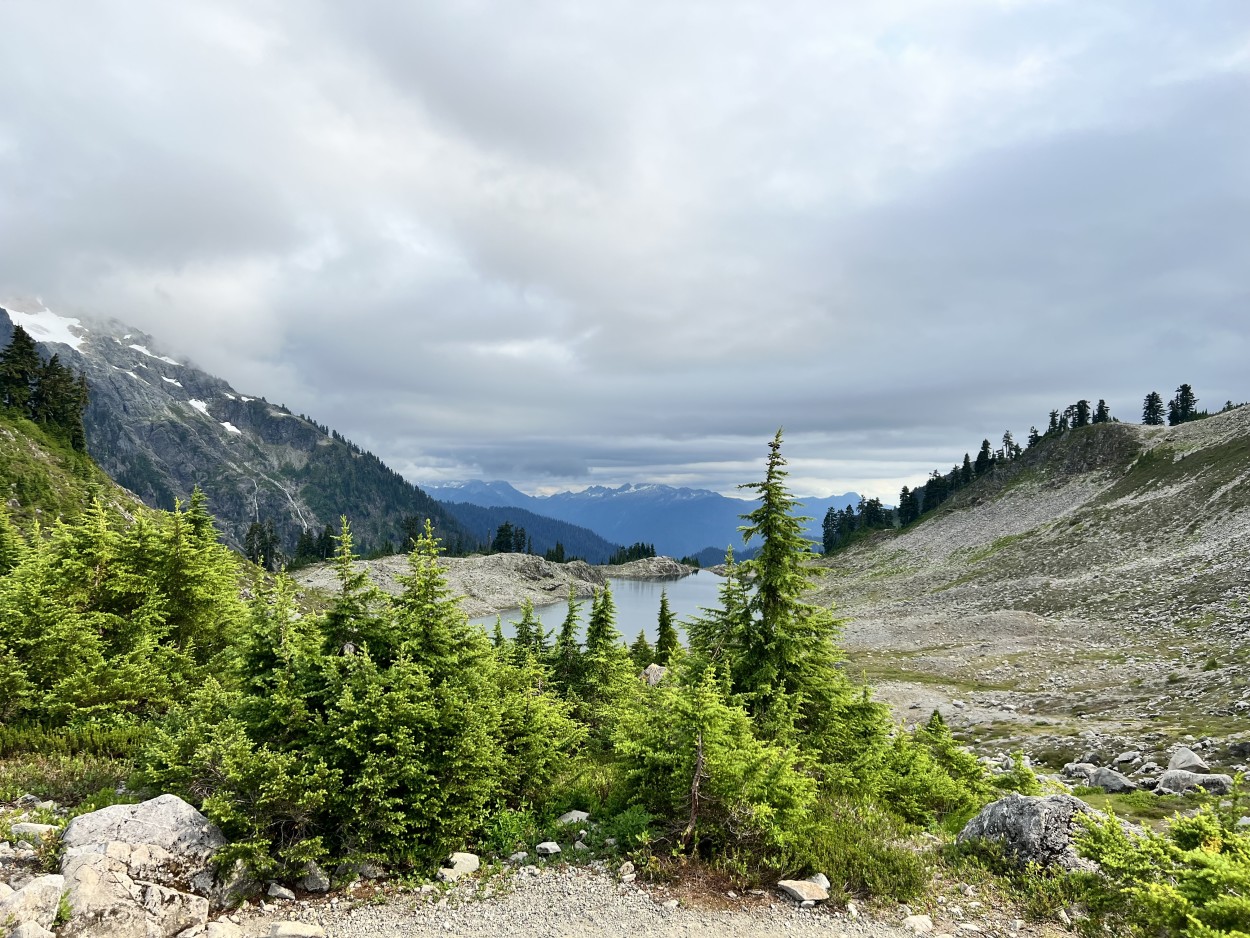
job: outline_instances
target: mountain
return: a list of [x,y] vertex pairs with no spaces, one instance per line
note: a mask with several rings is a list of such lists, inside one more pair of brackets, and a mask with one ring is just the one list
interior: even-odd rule
[[844,635],[853,668],[866,674],[902,714],[924,717],[935,707],[1007,753],[1020,746],[1056,765],[1094,753],[1104,766],[1126,749],[1151,753],[1183,735],[1250,738],[1250,408],[1243,406],[1171,428],[1103,423],[1050,436],[967,487],[919,522],[897,531],[883,531],[817,562],[828,571],[815,598],[847,618]]
[[[503,481],[486,482],[472,481],[425,486],[427,492],[442,501],[468,502],[479,505],[517,507],[588,528],[610,541],[621,544],[652,543],[660,554],[678,557],[701,554],[710,548],[720,560],[730,544],[739,553],[743,543],[738,530],[742,515],[753,508],[753,502],[724,496],[708,490],[653,484],[627,484],[614,488],[594,486],[580,492],[565,492],[547,496],[528,496]],[[821,542],[821,523],[827,508],[858,504],[860,496],[854,492],[838,496],[802,499],[802,513],[812,518],[804,527],[810,540]]]
[[258,397],[239,393],[228,382],[162,353],[154,338],[117,322],[85,322],[43,310],[31,313],[0,309],[0,344],[7,345],[14,323],[22,326],[48,354],[58,353],[62,363],[86,374],[91,398],[84,418],[88,452],[108,475],[153,507],[168,509],[198,486],[204,491],[226,541],[240,548],[251,524],[272,522],[281,550],[290,555],[305,528],[318,535],[328,525],[337,529],[341,514],[349,517],[360,552],[405,545],[411,528],[429,518],[450,547],[475,543],[462,527],[435,501],[367,452],[313,421]]
[[464,502],[443,501],[441,506],[480,544],[490,544],[498,531],[505,523],[523,529],[535,554],[543,555],[560,545],[567,559],[581,559],[593,564],[606,563],[621,546],[606,540],[588,528],[536,514],[526,509],[513,506],[485,506]]

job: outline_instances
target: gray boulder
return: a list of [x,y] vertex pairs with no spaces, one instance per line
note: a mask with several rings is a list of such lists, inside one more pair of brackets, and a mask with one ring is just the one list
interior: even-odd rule
[[1201,788],[1212,794],[1223,795],[1231,792],[1233,783],[1230,776],[1222,774],[1204,774],[1183,770],[1173,769],[1164,773],[1154,788],[1155,795],[1178,795]]
[[103,854],[84,853],[67,859],[62,866],[68,893],[70,920],[61,930],[61,938],[89,938],[106,934],[110,938],[170,938],[186,930],[205,927],[209,909],[208,899],[154,883],[137,881],[129,875],[124,861]]
[[8,938],[56,938],[55,934],[37,923],[28,921],[19,924],[8,933]]
[[38,844],[56,832],[56,826],[45,824],[29,822],[19,822],[11,825],[11,834],[19,841],[24,840],[32,844]]
[[1194,773],[1208,773],[1210,769],[1209,765],[1199,756],[1188,747],[1181,747],[1173,755],[1169,761],[1168,770],[1179,770]]
[[438,875],[439,879],[446,882],[454,882],[464,876],[477,872],[480,868],[480,858],[475,854],[463,852],[455,852],[450,855],[447,867],[440,869]]
[[331,884],[330,878],[315,861],[308,861],[304,868],[304,874],[296,885],[305,892],[314,893],[325,893],[329,891]]
[[1063,775],[1069,778],[1080,779],[1087,783],[1091,774],[1098,770],[1098,766],[1089,762],[1069,762],[1063,768]]
[[536,852],[541,857],[547,857],[557,855],[561,853],[561,849],[557,842],[550,841],[539,843],[536,847]]
[[1025,796],[1014,793],[987,806],[964,827],[957,839],[959,843],[982,841],[997,843],[1022,866],[1033,862],[1042,867],[1056,866],[1069,871],[1092,871],[1097,867],[1092,862],[1077,855],[1072,842],[1075,816],[1091,810],[1085,803],[1070,795],[1053,795],[1042,797]]
[[48,875],[35,878],[20,889],[0,900],[0,927],[8,922],[17,923],[31,922],[45,929],[51,929],[55,921],[65,881],[61,875]]
[[791,898],[800,903],[826,901],[829,897],[828,889],[808,880],[782,880],[777,883],[777,888]]
[[584,823],[589,820],[590,816],[588,812],[577,810],[571,810],[562,815],[557,819],[557,823],[561,825],[580,824]]
[[640,679],[650,686],[656,686],[660,684],[667,672],[667,668],[656,663],[651,663],[640,674]]
[[1138,790],[1139,786],[1120,772],[1107,768],[1096,768],[1088,777],[1087,783],[1091,786],[1098,787],[1109,793],[1126,793]]
[[211,895],[216,885],[212,862],[226,842],[219,830],[202,814],[177,796],[166,794],[136,805],[114,805],[71,820],[62,839],[66,859],[86,853],[105,854],[123,862],[132,878],[147,880],[170,886],[185,887],[201,895]]

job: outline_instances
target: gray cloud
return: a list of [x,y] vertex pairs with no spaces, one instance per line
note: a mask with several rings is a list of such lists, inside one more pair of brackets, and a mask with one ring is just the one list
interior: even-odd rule
[[1244,397],[1250,210],[1250,11],[1235,0],[1183,11],[1168,3],[933,3],[631,4],[289,5],[205,0],[195,4],[102,3],[63,17],[52,5],[19,1],[0,8],[0,26],[11,39],[0,84],[0,296],[39,295],[55,309],[127,319],[236,384],[336,426],[417,480],[501,476],[528,487],[654,479],[728,489],[755,473],[772,430],[786,425],[795,483],[820,494],[854,488],[887,497],[1009,427],[1018,435],[1077,397],[1106,397],[1121,418],[1134,419],[1144,393],[1192,381],[1207,405]]

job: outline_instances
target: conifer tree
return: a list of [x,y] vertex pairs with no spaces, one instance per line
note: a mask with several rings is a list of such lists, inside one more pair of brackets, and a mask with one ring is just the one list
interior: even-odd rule
[[1085,399],[1081,399],[1074,404],[1071,409],[1072,413],[1072,426],[1074,429],[1088,426],[1090,422],[1091,410],[1089,401]]
[[629,649],[630,657],[635,667],[640,670],[644,669],[653,663],[655,657],[652,647],[647,639],[645,629],[641,629]]
[[1194,419],[1197,415],[1196,407],[1197,399],[1190,384],[1182,384],[1176,390],[1175,397],[1168,403],[1168,424],[1174,426]]
[[666,591],[662,589],[658,614],[657,637],[654,656],[655,662],[663,666],[668,667],[680,649],[680,643],[673,616],[667,597]]
[[1031,426],[1027,441],[1028,448],[1032,448],[1040,442],[1041,435],[1035,426]]
[[1162,425],[1164,421],[1164,409],[1162,397],[1158,392],[1151,391],[1144,399],[1142,415],[1142,423],[1146,425]]
[[524,598],[521,609],[522,615],[521,620],[515,623],[513,645],[515,656],[518,661],[528,655],[540,661],[547,651],[546,640],[547,636],[541,622],[535,614],[532,601],[528,598]]
[[984,439],[975,461],[974,467],[975,475],[979,478],[987,474],[992,467],[992,455],[990,445],[988,439]]
[[743,565],[755,588],[747,603],[748,614],[734,667],[734,688],[743,698],[761,730],[773,738],[788,738],[796,725],[819,736],[826,720],[833,717],[834,702],[846,685],[835,665],[841,657],[834,642],[838,627],[829,610],[805,603],[802,598],[814,574],[806,564],[807,544],[801,525],[807,519],[793,515],[797,500],[786,489],[786,460],[781,456],[782,430],[778,430],[770,444],[764,480],[740,486],[756,492],[759,506],[742,517],[746,524],[741,528],[745,544],[758,537],[761,543],[757,555]]
[[0,403],[21,412],[23,416],[31,416],[29,410],[36,384],[43,369],[35,340],[19,325],[15,325],[9,345],[0,354]]
[[551,651],[550,662],[552,681],[557,690],[567,696],[580,686],[582,678],[582,653],[578,636],[581,604],[578,600],[574,586],[570,584],[567,596],[567,611]]
[[1110,422],[1110,415],[1108,406],[1105,399],[1100,399],[1095,409],[1092,421],[1094,423],[1106,423]]

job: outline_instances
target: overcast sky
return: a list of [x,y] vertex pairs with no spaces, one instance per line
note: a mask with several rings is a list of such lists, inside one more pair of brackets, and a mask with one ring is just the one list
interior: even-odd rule
[[808,495],[856,490],[888,499],[1008,428],[1021,438],[1053,408],[1104,397],[1120,419],[1138,421],[1144,394],[1192,382],[1203,407],[1250,399],[1250,4],[1243,0],[981,0],[700,2],[194,2],[4,0],[0,27],[0,304],[37,297],[58,313],[119,317],[237,386],[334,426],[416,481],[502,477],[529,491],[648,480],[728,490],[759,475],[769,436],[784,425],[794,490]]

